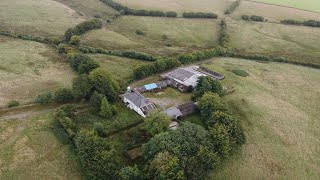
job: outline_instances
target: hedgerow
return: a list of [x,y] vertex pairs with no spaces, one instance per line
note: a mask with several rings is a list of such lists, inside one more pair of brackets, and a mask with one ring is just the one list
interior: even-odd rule
[[157,58],[151,55],[145,54],[145,53],[128,50],[129,51],[121,51],[105,50],[101,48],[97,48],[86,46],[82,46],[78,49],[83,53],[96,53],[105,54],[122,57],[126,57],[129,58],[142,60],[147,61],[156,61],[157,59]]
[[240,0],[237,0],[231,4],[225,11],[224,14],[231,14],[240,4]]
[[293,25],[300,25],[312,27],[320,27],[320,21],[312,20],[301,21],[290,19],[286,19],[281,21],[282,24]]
[[88,31],[95,29],[100,29],[102,26],[102,22],[98,19],[92,19],[81,23],[77,25],[73,28],[70,28],[66,31],[64,36],[65,40],[65,41],[69,42],[72,36],[75,35],[79,35],[83,34]]
[[120,12],[121,14],[126,15],[144,16],[162,17],[177,17],[177,13],[172,11],[165,12],[156,10],[134,9],[130,8],[113,1],[114,0],[99,0],[101,1],[107,5]]
[[196,12],[195,12],[184,12],[183,14],[183,18],[204,18],[217,19],[218,17],[218,15],[213,13]]
[[250,21],[263,22],[265,20],[264,17],[260,16],[252,15],[253,16],[243,15],[242,16],[241,18],[244,20]]

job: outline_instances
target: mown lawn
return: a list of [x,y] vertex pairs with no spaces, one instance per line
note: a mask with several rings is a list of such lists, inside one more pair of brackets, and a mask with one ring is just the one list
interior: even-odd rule
[[[225,166],[222,171],[217,174],[211,175],[212,179],[320,179],[320,171],[319,167],[320,159],[319,143],[320,134],[318,130],[320,127],[320,112],[318,108],[320,105],[320,70],[287,64],[275,63],[261,63],[240,59],[218,58],[203,63],[204,66],[222,73],[227,77],[222,83],[227,86],[233,85],[237,90],[232,94],[228,95],[224,98],[228,103],[234,115],[237,115],[244,127],[247,141],[242,150],[229,162]],[[249,77],[242,77],[234,74],[230,71],[235,68],[242,69],[249,73]]]
[[41,35],[51,35],[58,36],[63,35],[68,28],[72,27],[81,22],[85,20],[72,9],[64,5],[53,0],[13,0],[1,0],[0,3],[0,30],[9,30],[17,32],[26,34]]
[[0,36],[0,89],[0,106],[4,105],[11,100],[17,100],[23,103],[32,101],[37,94],[44,91],[52,91],[59,87],[66,86],[70,86],[74,75],[69,66],[61,56],[57,54],[56,50],[46,45],[34,42],[15,39]]

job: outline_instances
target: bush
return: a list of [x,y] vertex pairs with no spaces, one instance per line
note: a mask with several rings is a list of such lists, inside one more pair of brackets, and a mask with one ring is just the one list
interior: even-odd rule
[[73,35],[70,40],[69,44],[77,46],[81,45],[80,44],[80,37],[76,35]]
[[61,103],[65,103],[70,101],[73,100],[74,97],[73,94],[72,90],[65,88],[61,88],[57,90],[54,94],[54,100],[57,102]]
[[230,71],[239,76],[245,77],[249,76],[249,73],[244,70],[240,69],[233,69]]
[[183,14],[183,18],[206,18],[217,19],[218,17],[218,15],[213,13],[196,12],[195,12],[184,12]]
[[110,118],[113,114],[113,108],[107,100],[106,97],[104,97],[101,102],[99,115],[105,118]]
[[174,18],[177,17],[177,13],[173,11],[169,11],[165,13],[167,14],[164,16],[169,17],[173,18],[174,16]]
[[99,64],[89,57],[89,56],[81,54],[75,54],[75,55],[69,58],[70,64],[73,70],[80,74],[88,74],[93,70],[99,67]]
[[250,20],[250,16],[246,15],[242,15],[241,17],[244,21],[245,20],[249,21]]
[[135,32],[138,36],[139,35],[145,36],[145,33],[144,32],[140,30],[136,30]]
[[100,94],[99,93],[95,91],[92,95],[90,99],[90,107],[92,111],[97,113],[98,112],[100,111],[101,105],[102,100],[106,97],[104,96],[106,95]]
[[36,97],[36,98],[34,102],[37,103],[43,104],[47,104],[51,102],[53,97],[52,93],[50,92],[45,92],[40,94]]
[[252,15],[250,18],[250,20],[255,21],[260,21],[260,22],[264,21],[264,17],[260,16]]
[[232,6],[230,6],[225,10],[224,14],[231,14],[240,4],[240,0],[237,0],[230,5]]
[[11,100],[13,101],[8,102],[7,107],[10,108],[15,107],[20,105],[21,104],[17,101],[15,100]]

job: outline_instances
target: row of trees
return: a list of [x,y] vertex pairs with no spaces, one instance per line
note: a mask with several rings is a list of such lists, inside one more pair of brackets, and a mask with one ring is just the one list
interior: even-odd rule
[[217,19],[218,17],[218,15],[213,13],[197,12],[184,12],[183,15],[184,18],[204,18]]
[[219,40],[219,45],[227,51],[229,50],[230,46],[230,36],[229,36],[227,24],[225,20],[223,18],[220,23],[220,30],[221,28]]
[[251,21],[263,22],[264,21],[264,17],[260,16],[253,15],[251,16],[247,15],[243,15],[240,17],[244,20]]
[[0,35],[6,36],[14,38],[19,38],[23,40],[35,41],[41,43],[49,44],[50,45],[56,46],[62,41],[59,38],[55,37],[43,37],[28,35],[23,34],[19,33],[15,33],[10,31],[0,31]]
[[144,16],[162,17],[173,17],[173,18],[177,17],[177,13],[173,11],[163,12],[164,11],[148,10],[140,9],[138,10],[130,8],[113,1],[114,0],[99,0],[101,1],[114,9],[120,12],[121,14],[126,15]]
[[101,48],[97,48],[86,46],[82,46],[78,49],[83,53],[96,53],[112,55],[117,56],[124,57],[141,60],[148,61],[156,61],[157,59],[157,58],[151,55],[145,53],[133,51],[131,50],[124,51],[120,51],[116,50],[116,51],[109,50],[105,50]]
[[224,14],[227,15],[225,14],[230,14],[240,5],[240,1],[242,0],[237,0],[231,4],[225,11]]
[[300,25],[312,27],[320,27],[320,21],[312,20],[301,21],[290,19],[286,19],[281,21],[282,24],[293,25]]
[[72,36],[75,35],[79,35],[83,34],[88,31],[95,29],[100,29],[102,26],[102,22],[98,19],[92,19],[81,23],[77,25],[73,28],[69,28],[65,33],[64,37],[65,41],[69,42],[70,41]]

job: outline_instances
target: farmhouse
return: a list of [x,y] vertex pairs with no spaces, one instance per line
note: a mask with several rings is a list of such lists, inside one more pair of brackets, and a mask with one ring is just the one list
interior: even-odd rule
[[202,76],[209,76],[217,80],[223,79],[225,77],[224,76],[218,73],[211,71],[206,70],[208,69],[202,68],[198,66],[193,65],[188,67],[178,68],[168,73],[161,75],[161,78],[165,80],[170,81],[170,85],[175,87],[179,89],[180,91],[185,92],[193,88],[197,85],[198,78]]
[[156,108],[156,106],[150,101],[137,91],[135,89],[132,91],[128,91],[126,94],[122,95],[123,101],[126,103],[127,107],[135,111],[140,115],[143,117],[147,117],[150,111]]

